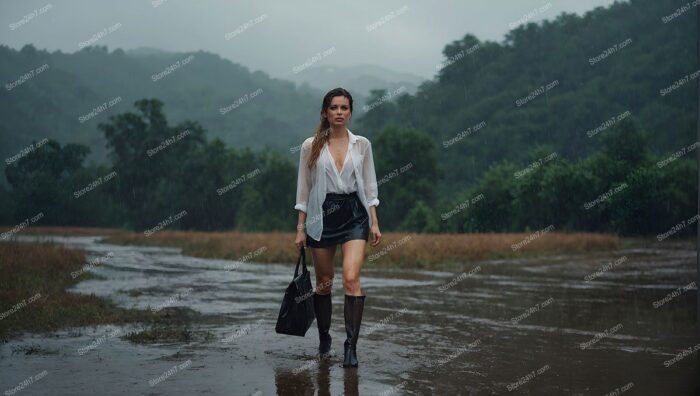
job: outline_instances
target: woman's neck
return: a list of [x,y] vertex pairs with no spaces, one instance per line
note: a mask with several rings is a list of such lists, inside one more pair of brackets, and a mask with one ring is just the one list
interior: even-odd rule
[[343,139],[349,136],[347,130],[345,126],[342,126],[338,127],[331,127],[330,130],[330,134],[329,138],[334,139]]

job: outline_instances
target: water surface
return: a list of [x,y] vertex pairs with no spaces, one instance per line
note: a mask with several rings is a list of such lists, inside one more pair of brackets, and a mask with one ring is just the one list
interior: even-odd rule
[[[218,324],[195,323],[193,330],[212,333],[214,338],[184,344],[136,345],[116,336],[144,328],[140,324],[69,329],[45,337],[27,334],[0,347],[0,383],[4,392],[45,371],[16,395],[167,395],[178,394],[241,395],[441,394],[450,395],[530,394],[602,395],[627,388],[627,394],[672,395],[693,394],[698,385],[698,353],[681,354],[694,345],[696,289],[682,290],[694,280],[695,254],[692,244],[667,241],[650,246],[596,254],[485,261],[467,264],[453,271],[362,269],[362,288],[367,297],[358,349],[359,369],[341,368],[344,335],[342,283],[338,277],[333,290],[332,338],[335,357],[319,363],[314,356],[318,341],[315,322],[305,337],[276,335],[274,327],[282,295],[293,273],[292,264],[266,264],[186,257],[176,248],[120,246],[101,243],[99,237],[19,237],[21,241],[48,239],[87,251],[89,259],[101,261],[90,270],[101,278],[79,282],[71,291],[108,297],[125,307],[185,306],[217,318]],[[52,353],[26,355],[12,350],[32,344]]]

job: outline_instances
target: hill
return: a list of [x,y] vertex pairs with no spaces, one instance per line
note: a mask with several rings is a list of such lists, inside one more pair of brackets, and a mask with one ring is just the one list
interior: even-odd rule
[[380,130],[389,125],[420,130],[430,135],[439,148],[439,167],[445,176],[439,189],[444,195],[456,185],[464,186],[472,183],[497,161],[508,160],[518,164],[527,164],[538,147],[558,154],[560,158],[582,158],[600,149],[600,137],[611,131],[611,126],[626,118],[637,120],[651,135],[650,145],[656,154],[670,154],[695,141],[695,122],[697,103],[695,92],[698,64],[696,53],[697,27],[695,8],[682,12],[687,2],[679,0],[634,0],[627,2],[617,2],[607,8],[599,7],[582,15],[563,13],[552,20],[522,25],[510,31],[503,42],[482,41],[470,34],[445,46],[443,53],[445,57],[434,80],[423,83],[415,95],[405,95],[376,107],[360,120],[364,130]]

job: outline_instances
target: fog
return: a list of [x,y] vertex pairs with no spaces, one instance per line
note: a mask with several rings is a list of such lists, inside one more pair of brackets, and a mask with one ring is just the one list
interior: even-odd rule
[[220,1],[193,2],[167,0],[110,2],[106,1],[63,1],[56,4],[42,1],[4,1],[0,6],[1,42],[16,49],[32,42],[37,48],[73,52],[96,35],[115,26],[119,27],[95,40],[94,45],[106,45],[111,50],[150,47],[171,51],[210,51],[255,70],[261,70],[275,77],[283,78],[293,73],[292,68],[319,53],[334,47],[331,55],[323,58],[317,65],[332,66],[376,65],[428,78],[433,77],[437,64],[444,60],[441,51],[445,44],[471,33],[483,40],[501,41],[508,30],[520,22],[551,19],[563,12],[583,13],[596,7],[612,4],[611,0],[566,1],[514,0],[494,2],[485,0],[463,1],[442,1],[438,7],[433,3],[414,1],[392,1],[382,2],[362,1],[330,3],[326,2]]

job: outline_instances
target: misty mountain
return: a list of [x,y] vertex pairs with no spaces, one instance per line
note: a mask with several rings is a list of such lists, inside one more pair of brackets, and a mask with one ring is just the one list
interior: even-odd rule
[[290,73],[284,78],[300,85],[306,84],[323,92],[339,86],[346,88],[352,93],[356,108],[361,108],[366,105],[373,89],[384,89],[388,92],[406,93],[414,94],[419,86],[425,79],[415,74],[398,72],[380,66],[370,65],[357,65],[348,67],[328,66],[311,66],[297,73]]

